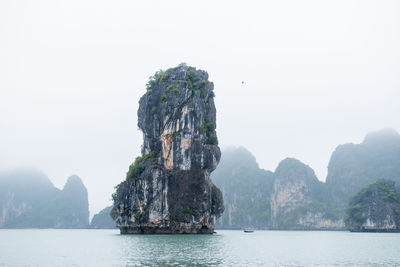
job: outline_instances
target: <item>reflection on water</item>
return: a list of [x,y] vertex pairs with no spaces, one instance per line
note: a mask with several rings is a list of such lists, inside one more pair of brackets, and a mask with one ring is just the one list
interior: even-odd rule
[[223,236],[219,235],[145,235],[141,236],[131,235],[120,235],[121,245],[122,259],[127,266],[211,266],[215,266],[222,265],[223,261],[222,252],[224,247]]
[[169,235],[119,236],[121,248],[121,260],[125,266],[395,266],[400,264],[400,234],[358,234],[346,232],[308,232],[286,231],[260,231],[250,234],[246,234],[241,231],[218,231],[218,235]]
[[400,266],[400,234],[390,233],[384,234],[370,233],[281,231],[259,231],[249,234],[238,231],[220,231],[215,235],[119,235],[118,230],[0,230],[0,266],[39,266],[43,267],[52,266],[193,266]]

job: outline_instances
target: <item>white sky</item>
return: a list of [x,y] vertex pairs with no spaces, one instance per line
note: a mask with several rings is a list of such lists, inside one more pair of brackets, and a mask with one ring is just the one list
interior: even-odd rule
[[400,1],[349,1],[282,1],[121,1],[77,0],[19,1],[0,0],[0,171],[23,165],[37,166],[46,173],[57,187],[62,187],[69,175],[74,174],[81,176],[89,192],[90,209],[92,214],[109,205],[114,186],[124,179],[128,166],[139,153],[142,137],[137,128],[137,114],[138,102],[149,76],[157,70],[175,66],[182,62],[208,71],[215,86],[217,113],[217,130],[221,147],[240,144],[253,152],[262,168],[273,170],[284,157],[296,157],[313,168],[320,180],[325,180],[330,155],[338,144],[350,142],[360,143],[367,132],[385,127],[400,128]]

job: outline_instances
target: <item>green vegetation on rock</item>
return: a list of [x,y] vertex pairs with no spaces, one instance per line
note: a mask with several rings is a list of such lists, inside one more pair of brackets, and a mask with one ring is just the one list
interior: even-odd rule
[[361,144],[347,144],[338,146],[332,155],[328,167],[328,175],[326,181],[326,185],[330,200],[330,206],[341,210],[342,216],[344,216],[346,208],[352,196],[361,191],[361,189],[380,178],[392,180],[399,184],[400,180],[400,135],[395,131],[391,129],[385,129],[375,132],[369,133]]
[[183,210],[183,213],[186,214],[191,214],[194,212],[189,208],[187,208]]
[[346,211],[345,223],[347,228],[352,231],[400,231],[400,213],[399,215],[400,208],[399,193],[396,189],[394,181],[382,179],[380,179],[364,187],[361,191],[351,198]]
[[129,169],[126,176],[126,179],[131,179],[137,177],[143,172],[144,168],[142,164],[147,160],[156,157],[156,152],[154,151],[151,152],[141,157],[136,157],[135,161],[129,167]]
[[199,128],[201,130],[206,132],[206,136],[207,138],[206,143],[212,145],[218,145],[218,140],[215,134],[215,125],[208,120],[208,115],[206,115],[205,118],[205,124]]
[[159,70],[152,76],[150,76],[149,81],[146,85],[146,89],[149,90],[151,90],[153,87],[161,82],[165,82],[167,79],[169,75],[168,71]]
[[178,135],[179,137],[180,131],[177,131],[172,134],[173,138],[177,137]]

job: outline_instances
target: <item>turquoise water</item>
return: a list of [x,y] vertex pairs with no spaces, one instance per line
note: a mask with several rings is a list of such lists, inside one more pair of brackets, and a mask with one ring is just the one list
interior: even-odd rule
[[400,234],[390,233],[366,233],[302,231],[258,231],[248,234],[238,231],[218,230],[216,235],[120,235],[117,230],[50,230],[0,230],[0,266],[102,266],[400,266]]

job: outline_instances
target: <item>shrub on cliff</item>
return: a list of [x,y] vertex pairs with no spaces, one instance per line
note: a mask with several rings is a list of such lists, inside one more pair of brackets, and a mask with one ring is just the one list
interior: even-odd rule
[[136,158],[133,164],[130,165],[126,176],[126,179],[131,179],[135,177],[137,177],[143,172],[144,168],[142,165],[143,162],[151,158],[153,158],[156,156],[156,152],[154,151],[152,151],[152,152],[141,157],[136,157]]

